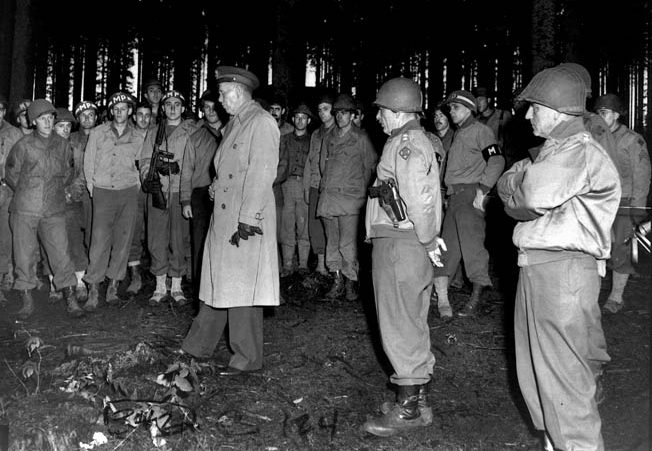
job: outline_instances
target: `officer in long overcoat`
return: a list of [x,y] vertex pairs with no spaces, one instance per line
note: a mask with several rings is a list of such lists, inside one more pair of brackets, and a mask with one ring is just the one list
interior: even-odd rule
[[225,376],[262,369],[263,327],[263,306],[279,306],[279,280],[276,230],[275,203],[272,186],[277,171],[280,133],[274,118],[252,99],[252,92],[259,84],[255,75],[247,70],[221,65],[216,74],[219,91],[219,100],[231,118],[225,129],[223,139],[215,155],[216,176],[209,191],[214,201],[214,210],[204,249],[199,296],[201,302],[200,309],[182,346],[183,351],[197,357],[211,356],[228,321],[229,327],[228,342],[233,353],[228,366],[220,374]]

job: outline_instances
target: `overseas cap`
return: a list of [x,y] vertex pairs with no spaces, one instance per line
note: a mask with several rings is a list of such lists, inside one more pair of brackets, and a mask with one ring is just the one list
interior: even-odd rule
[[233,82],[240,83],[248,87],[252,90],[258,88],[260,84],[258,79],[255,74],[245,69],[231,66],[218,66],[216,70],[216,83],[229,82]]
[[166,92],[163,96],[161,100],[164,104],[167,99],[172,98],[177,98],[183,103],[185,103],[185,97],[177,90],[171,90]]
[[618,113],[623,116],[626,112],[622,101],[617,95],[612,93],[608,93],[599,97],[596,101],[594,106],[594,110],[596,113],[601,109],[607,109]]
[[107,106],[109,110],[112,110],[115,105],[119,103],[127,103],[132,108],[134,103],[134,98],[129,94],[125,92],[120,91],[113,94],[109,97]]
[[76,122],[75,118],[71,112],[66,108],[56,108],[56,117],[54,122],[55,126],[57,123],[64,122],[69,122],[73,124]]
[[56,113],[56,110],[52,103],[44,99],[36,99],[28,106],[27,111],[28,118],[30,122],[35,120],[42,115],[47,114],[52,114]]
[[447,104],[453,103],[457,103],[462,105],[466,107],[474,113],[478,112],[477,111],[476,98],[468,91],[462,90],[453,91],[447,98],[446,101]]
[[313,117],[313,115],[309,107],[304,103],[300,103],[300,104],[296,106],[292,112],[293,115],[298,114],[300,113],[305,114],[309,117]]
[[97,112],[98,108],[96,104],[92,102],[88,101],[81,101],[75,106],[74,111],[74,116],[77,117],[84,111],[91,109]]

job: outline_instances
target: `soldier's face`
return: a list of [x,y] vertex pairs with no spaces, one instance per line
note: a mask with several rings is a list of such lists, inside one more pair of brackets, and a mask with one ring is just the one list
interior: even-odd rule
[[481,113],[487,110],[489,104],[488,99],[487,97],[481,96],[476,98],[476,103],[478,111],[478,113]]
[[162,92],[161,87],[157,85],[152,85],[154,86],[149,86],[145,95],[149,102],[153,104],[158,104],[161,100],[162,96]]
[[24,128],[30,128],[30,124],[28,123],[26,111],[22,111],[18,116],[18,121],[21,127]]
[[301,113],[296,113],[293,117],[293,122],[295,129],[300,130],[298,131],[305,130],[310,122],[310,119],[307,114]]
[[56,134],[67,140],[70,137],[72,126],[71,122],[58,122],[58,123],[54,125],[54,130]]
[[434,123],[435,129],[439,131],[445,129],[449,126],[449,122],[447,116],[440,110],[436,110],[434,116]]
[[144,108],[142,107],[137,109],[135,117],[135,121],[138,128],[144,130],[148,129],[151,121],[151,108]]
[[456,102],[450,102],[450,114],[454,124],[459,124],[468,118],[471,114],[471,110],[468,108]]
[[604,108],[602,108],[598,110],[598,114],[602,117],[609,128],[612,128],[618,119],[620,115],[616,112],[612,110]]
[[335,120],[339,128],[345,128],[352,124],[353,113],[349,110],[337,110],[335,116]]
[[385,134],[390,135],[392,131],[396,126],[396,118],[397,114],[390,110],[386,108],[380,107],[377,114],[376,119],[380,124]]
[[168,120],[176,120],[180,119],[183,112],[184,108],[180,99],[173,97],[166,99],[164,106],[164,110]]
[[80,124],[80,128],[85,129],[90,129],[94,127],[97,119],[96,111],[90,108],[89,110],[85,110],[80,113],[78,119]]
[[230,115],[234,115],[237,111],[242,102],[241,101],[241,95],[238,90],[235,84],[230,82],[224,82],[219,84],[219,100],[226,112]]
[[272,116],[278,121],[280,121],[282,117],[284,110],[280,105],[276,104],[272,104],[269,111]]
[[526,119],[530,120],[533,130],[534,135],[541,137],[547,138],[552,130],[554,129],[559,122],[560,113],[552,109],[537,103],[532,103],[526,114]]
[[215,108],[216,106],[214,101],[204,100],[202,106],[202,112],[203,110],[205,120],[210,124],[215,124],[220,120]]
[[126,123],[131,113],[131,109],[129,105],[124,102],[120,102],[113,106],[112,109],[113,119],[114,123],[118,124],[122,124]]
[[44,137],[49,137],[53,130],[54,118],[54,114],[50,113],[40,115],[34,122],[37,132]]
[[329,103],[320,103],[318,106],[318,113],[319,117],[322,122],[322,123],[326,123],[330,121],[333,117],[332,112],[332,105]]

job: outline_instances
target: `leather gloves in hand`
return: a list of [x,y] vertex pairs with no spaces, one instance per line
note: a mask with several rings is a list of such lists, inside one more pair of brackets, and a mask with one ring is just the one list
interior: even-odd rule
[[238,229],[231,237],[229,243],[239,248],[239,243],[240,239],[244,240],[248,240],[249,237],[257,234],[262,235],[263,233],[262,228],[239,222],[238,225]]

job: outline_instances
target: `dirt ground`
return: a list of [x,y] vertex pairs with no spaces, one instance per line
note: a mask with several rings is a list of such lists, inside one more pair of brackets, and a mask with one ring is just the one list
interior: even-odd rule
[[[63,304],[49,305],[45,289],[37,293],[38,312],[26,322],[15,321],[19,303],[16,293],[7,292],[9,303],[0,310],[0,425],[9,423],[9,450],[82,450],[80,443],[91,445],[94,433],[103,432],[109,443],[95,445],[93,449],[104,450],[479,450],[540,450],[521,398],[515,376],[512,331],[512,285],[497,280],[476,318],[456,318],[449,322],[440,321],[435,307],[430,314],[432,349],[437,361],[430,393],[434,416],[433,425],[413,433],[386,439],[372,436],[359,430],[368,415],[378,415],[378,405],[395,396],[387,382],[389,368],[379,344],[368,271],[363,273],[359,302],[323,302],[329,281],[321,278],[306,287],[296,275],[281,281],[286,304],[265,311],[265,362],[263,371],[231,379],[215,375],[216,364],[227,362],[228,351],[222,343],[211,360],[193,362],[173,355],[195,314],[193,305],[175,309],[167,303],[157,308],[146,305],[154,284],[151,275],[137,298],[124,296],[127,280],[121,286],[122,301],[117,307],[104,304],[98,311],[79,320],[68,319]],[[626,308],[619,314],[602,317],[611,359],[604,376],[605,401],[600,405],[607,451],[650,450],[650,302],[652,262],[648,254],[638,266],[639,276],[630,281],[625,292]],[[452,291],[453,308],[460,308],[469,295],[469,288]],[[611,279],[604,279],[599,303],[605,302]]]

